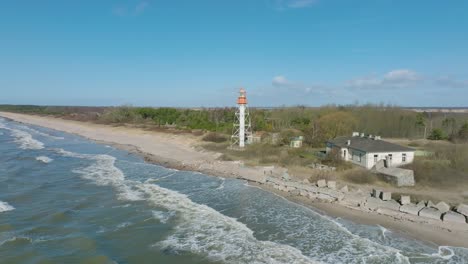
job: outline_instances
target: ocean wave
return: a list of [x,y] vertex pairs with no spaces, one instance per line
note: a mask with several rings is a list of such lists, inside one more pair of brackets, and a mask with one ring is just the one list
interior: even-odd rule
[[[166,189],[154,184],[144,183],[125,179],[123,172],[115,166],[115,158],[107,155],[100,155],[80,154],[61,150],[57,150],[66,156],[95,160],[93,164],[87,167],[73,170],[84,178],[91,180],[98,185],[114,187],[117,191],[118,198],[131,201],[143,199],[156,207],[165,209],[172,213],[177,213],[178,223],[173,234],[163,241],[156,243],[155,246],[168,250],[183,251],[204,255],[213,260],[231,263],[317,263],[308,257],[303,255],[300,250],[290,246],[268,241],[260,241],[255,238],[252,230],[242,223],[233,218],[228,217],[205,205],[194,203],[186,195]],[[153,215],[158,219],[162,219],[159,214]]]
[[0,201],[0,212],[10,211],[15,209],[15,208],[6,202]]
[[37,159],[35,160],[45,163],[49,163],[53,161],[54,160],[46,156],[39,156],[35,158]]
[[4,123],[0,122],[0,128],[10,131],[13,137],[15,137],[15,142],[20,145],[20,148],[25,149],[43,149],[45,145],[41,142],[33,138],[32,135],[22,130],[11,128],[6,126]]
[[27,126],[21,125],[20,126],[21,128],[29,131],[41,136],[46,137],[53,139],[61,140],[65,139],[64,137],[60,137],[48,134],[32,128]]

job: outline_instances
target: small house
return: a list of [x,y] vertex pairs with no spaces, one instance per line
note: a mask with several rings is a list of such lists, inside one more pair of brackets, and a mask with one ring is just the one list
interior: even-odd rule
[[303,138],[304,140],[303,136],[297,136],[299,137],[294,137],[290,138],[290,147],[293,148],[301,148],[303,144]]
[[411,148],[403,146],[382,140],[380,136],[365,135],[364,133],[353,132],[352,136],[337,137],[337,138],[327,141],[327,145],[326,150],[327,154],[334,152],[342,159],[357,165],[370,169],[374,168],[380,161],[383,162],[385,167],[398,167],[413,162],[415,150]]

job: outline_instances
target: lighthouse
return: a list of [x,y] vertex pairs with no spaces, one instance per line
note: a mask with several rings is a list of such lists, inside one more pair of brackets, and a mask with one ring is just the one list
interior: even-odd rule
[[241,88],[239,92],[239,96],[237,100],[238,108],[235,115],[236,117],[234,123],[233,129],[233,133],[231,139],[231,147],[234,148],[236,147],[243,148],[245,147],[245,145],[250,143],[252,134],[251,129],[251,122],[249,113],[247,105],[247,100],[246,93],[245,89]]

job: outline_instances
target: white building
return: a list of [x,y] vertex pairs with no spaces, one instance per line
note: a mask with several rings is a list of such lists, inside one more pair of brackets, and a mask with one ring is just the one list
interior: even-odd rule
[[351,137],[340,137],[327,141],[327,145],[326,150],[327,154],[334,152],[344,160],[366,168],[371,169],[376,165],[378,161],[383,160],[386,167],[397,167],[406,164],[412,163],[414,159],[414,154],[415,150],[410,148],[399,145],[382,140],[377,136],[367,136],[354,132]]

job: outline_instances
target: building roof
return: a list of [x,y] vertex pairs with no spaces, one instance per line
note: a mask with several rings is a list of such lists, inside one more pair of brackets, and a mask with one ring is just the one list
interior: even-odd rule
[[[334,139],[327,142],[342,148],[350,148],[367,152],[410,152],[415,151],[414,149],[378,139],[373,139],[368,137],[350,136],[344,137],[338,137]],[[350,140],[350,145],[347,145],[348,140]]]

